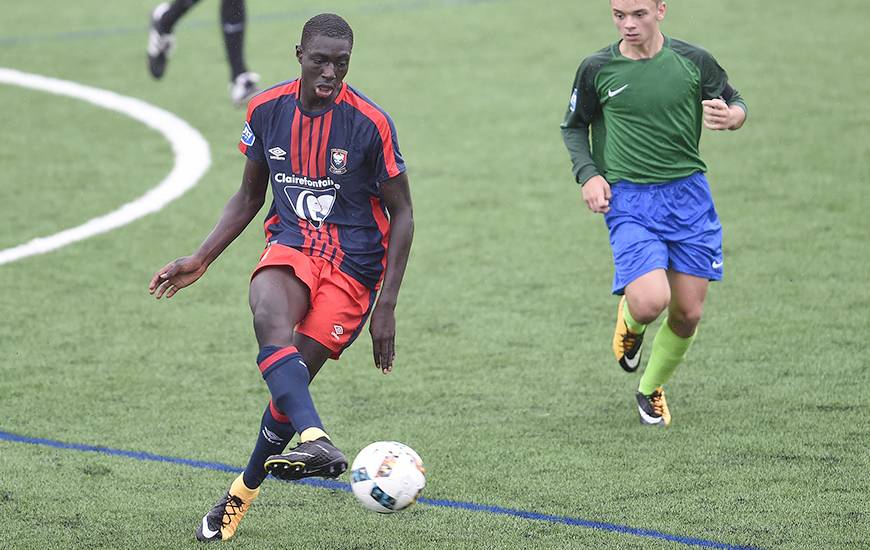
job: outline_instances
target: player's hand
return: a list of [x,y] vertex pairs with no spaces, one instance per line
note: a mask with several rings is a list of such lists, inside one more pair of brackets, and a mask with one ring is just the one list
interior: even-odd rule
[[702,101],[703,111],[703,122],[705,127],[712,130],[727,130],[734,126],[734,122],[731,110],[727,104],[721,99],[716,99],[706,100]]
[[156,272],[149,283],[149,293],[159,299],[165,295],[167,299],[172,297],[182,288],[189,286],[197,280],[205,273],[207,266],[203,261],[193,255],[174,260]]
[[381,370],[384,374],[388,374],[392,371],[395,354],[394,341],[395,343],[395,317],[394,308],[387,305],[382,306],[379,302],[375,307],[372,313],[369,325],[369,329],[372,340],[373,357],[375,366]]
[[581,189],[583,199],[587,206],[592,212],[605,214],[610,210],[609,204],[612,196],[611,189],[609,184],[603,176],[596,175],[585,182]]

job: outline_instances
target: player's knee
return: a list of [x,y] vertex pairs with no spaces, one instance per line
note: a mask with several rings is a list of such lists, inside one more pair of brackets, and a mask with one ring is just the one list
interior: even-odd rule
[[277,345],[286,346],[292,344],[293,325],[292,327],[286,317],[268,307],[255,307],[253,313],[253,320],[254,330],[258,340],[261,345]]
[[650,296],[635,297],[629,300],[629,309],[633,318],[638,322],[644,324],[649,324],[656,320],[668,306],[669,296],[662,296],[648,295]]
[[678,329],[677,332],[687,335],[693,334],[702,317],[703,309],[703,304],[697,304],[673,308],[669,313],[669,322],[673,328]]

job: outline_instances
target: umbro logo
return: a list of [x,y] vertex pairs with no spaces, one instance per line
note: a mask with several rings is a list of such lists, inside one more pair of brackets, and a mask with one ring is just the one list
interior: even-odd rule
[[278,445],[285,443],[283,439],[279,436],[264,426],[262,429],[262,434],[264,438],[273,444]]
[[612,90],[608,89],[608,98],[612,98],[618,95],[624,91],[629,85],[627,84],[621,87],[614,90]]
[[333,326],[333,330],[331,334],[335,339],[339,340],[344,331],[342,326],[336,324],[336,325]]
[[286,160],[286,151],[285,151],[279,147],[276,147],[269,149],[270,159],[277,160],[282,160],[280,161]]

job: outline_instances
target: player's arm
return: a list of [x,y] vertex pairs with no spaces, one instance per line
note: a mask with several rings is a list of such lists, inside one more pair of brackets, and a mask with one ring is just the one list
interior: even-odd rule
[[594,87],[594,64],[587,59],[578,69],[568,109],[560,126],[563,139],[572,161],[572,169],[576,182],[582,185],[581,193],[584,201],[590,210],[597,213],[607,213],[611,194],[610,186],[595,164],[590,146],[590,127],[592,119],[600,108],[597,93]]
[[390,216],[389,243],[387,250],[387,264],[381,289],[371,316],[369,328],[372,339],[374,364],[386,374],[392,370],[395,353],[395,307],[408,260],[414,229],[413,211],[408,178],[405,171],[380,184],[381,197]]
[[164,296],[171,298],[180,289],[192,284],[204,274],[208,267],[223,251],[246,227],[264,204],[266,191],[269,181],[269,169],[267,163],[247,159],[240,188],[228,201],[216,225],[200,246],[192,255],[179,258],[169,263],[155,273],[149,284],[149,292],[158,299]]
[[696,60],[701,70],[701,86],[702,90],[703,122],[704,126],[712,130],[737,130],[744,124],[748,110],[745,102],[738,91],[730,84],[728,74],[710,53],[702,49],[686,45],[690,48],[689,55]]

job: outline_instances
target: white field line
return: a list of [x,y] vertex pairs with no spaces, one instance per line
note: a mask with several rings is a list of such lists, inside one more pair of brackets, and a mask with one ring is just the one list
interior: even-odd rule
[[[208,143],[198,131],[173,114],[137,99],[120,95],[116,93],[71,82],[18,71],[0,67],[0,84],[8,84],[76,98],[126,115],[160,132],[171,144],[175,156],[173,169],[159,184],[134,201],[125,204],[110,213],[92,219],[80,225],[49,236],[37,238],[23,244],[0,251],[0,265],[8,263],[33,255],[45,253],[108,231],[118,228],[144,216],[158,211],[193,187],[209,168],[211,159]],[[8,179],[2,185],[14,185]]]

